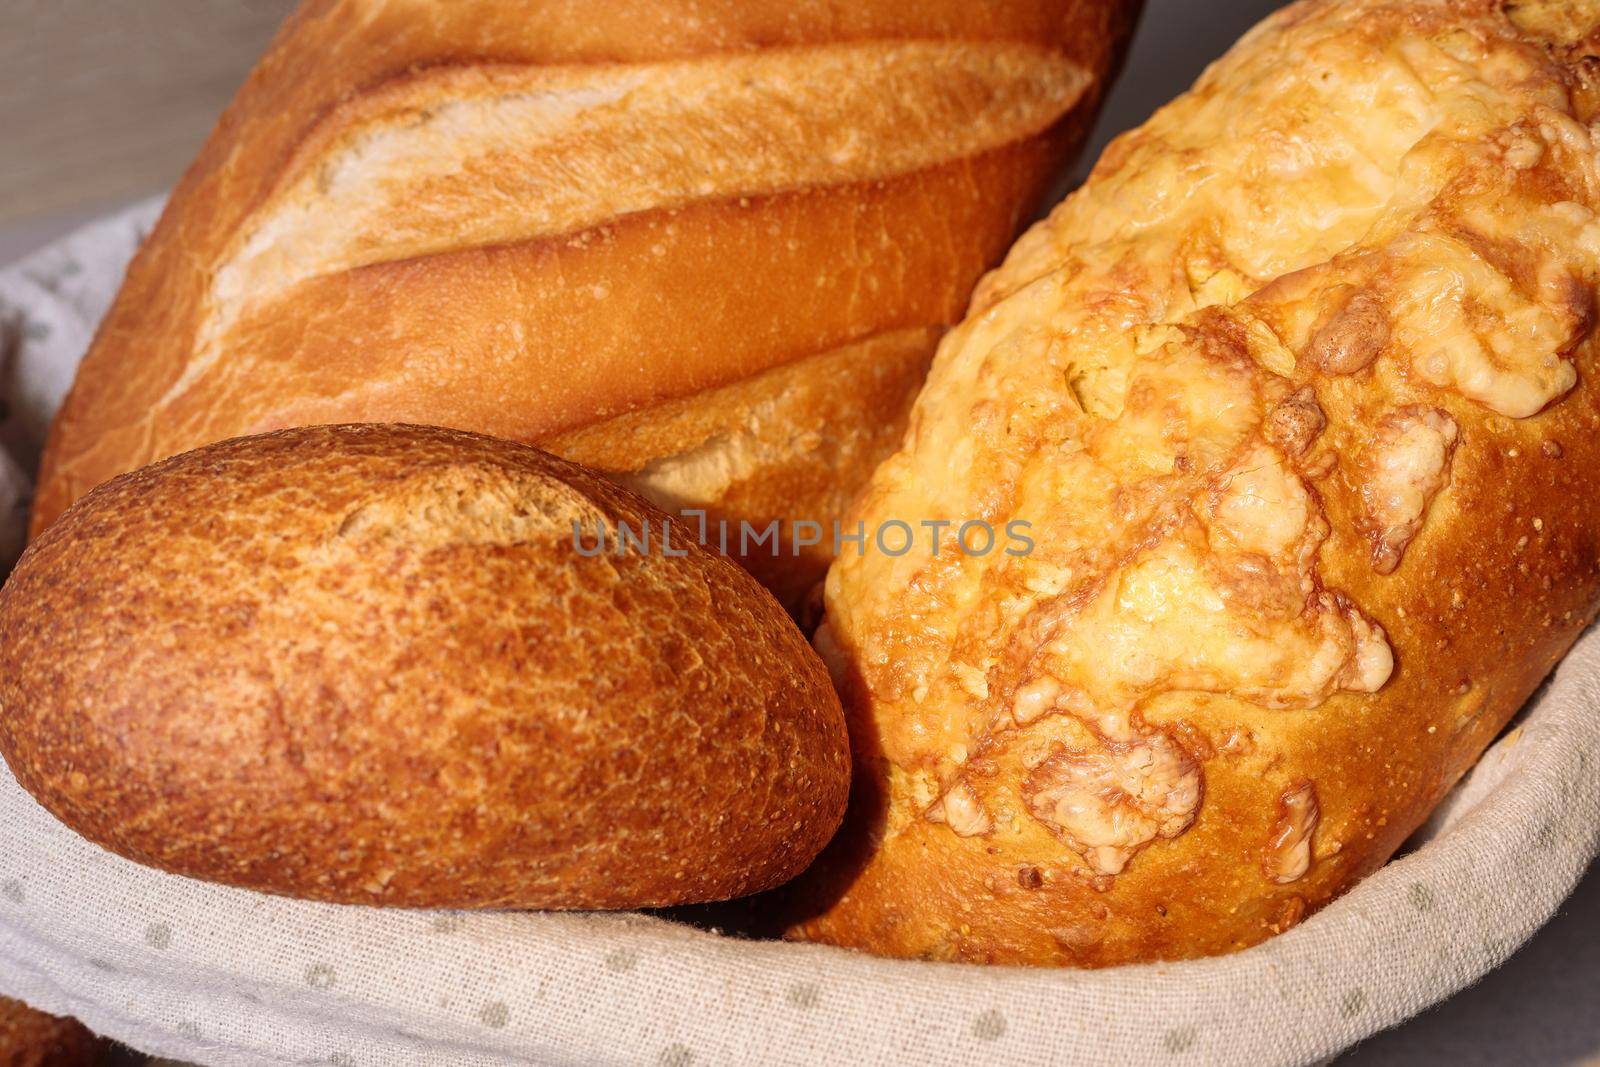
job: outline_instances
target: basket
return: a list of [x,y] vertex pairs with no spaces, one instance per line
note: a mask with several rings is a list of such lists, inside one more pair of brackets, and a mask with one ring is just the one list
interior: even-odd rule
[[[91,845],[51,818],[0,768],[0,990],[156,1054],[219,1065],[396,1065],[848,1063],[1209,1064],[1288,1065],[1318,1062],[1460,990],[1503,961],[1548,918],[1579,880],[1600,842],[1600,636],[1586,635],[1518,722],[1457,789],[1404,855],[1286,935],[1228,958],[1081,972],[892,961],[821,946],[742,941],[647,915],[423,912],[326,905],[263,896],[149,870]],[[19,547],[28,483],[48,421],[158,204],[148,202],[85,229],[0,275],[0,398],[7,414],[0,424],[0,554]]]

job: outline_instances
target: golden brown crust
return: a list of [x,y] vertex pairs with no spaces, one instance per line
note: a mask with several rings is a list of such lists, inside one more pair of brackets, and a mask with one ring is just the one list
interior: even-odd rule
[[18,1001],[0,998],[0,1067],[98,1067],[116,1062],[113,1046],[95,1035],[74,1019],[53,1016],[37,1011]]
[[[688,527],[708,544],[720,544],[724,528],[735,538],[742,522],[759,529],[776,519],[781,531],[769,547],[744,555],[743,565],[787,606],[799,605],[821,581],[832,558],[833,532],[829,517],[843,516],[856,490],[902,437],[909,408],[922,382],[941,331],[934,327],[895,331],[784,365],[715,390],[620,416],[546,441],[546,448],[634,490],[672,514],[684,514]],[[816,526],[801,529],[795,519],[813,516]],[[837,434],[840,424],[859,428],[852,434]]]
[[[1000,256],[1098,100],[1099,82],[1138,4],[1127,0],[1007,0],[1001,3],[853,4],[638,0],[604,6],[474,0],[449,5],[333,0],[303,4],[238,96],[134,263],[50,435],[33,519],[36,533],[85,490],[115,474],[208,441],[295,425],[358,420],[445,424],[530,442],[708,389],[887,332],[953,323],[979,274]],[[852,422],[849,398],[838,398],[834,435],[873,434]]]
[[[850,770],[841,711],[822,666],[774,599],[738,568],[674,535],[672,557],[661,550],[661,512],[595,475],[529,447],[439,428],[360,426],[292,430],[210,446],[131,473],[95,490],[32,544],[0,595],[0,748],[20,782],[64,822],[105,847],[165,870],[275,893],[382,905],[464,907],[632,907],[737,896],[794,876],[819,851],[841,818]],[[654,529],[651,551],[584,555],[574,546],[573,521],[590,547],[603,519],[614,542],[619,523]]]
[[830,573],[822,648],[844,694],[861,774],[852,824],[798,895],[798,935],[894,955],[1011,963],[1095,966],[1229,952],[1289,927],[1387,860],[1491,740],[1594,615],[1600,590],[1600,515],[1585,484],[1600,455],[1594,302],[1600,279],[1600,167],[1584,80],[1599,7],[1481,0],[1305,0],[1267,20],[1181,98],[1109,149],[1086,186],[1019,242],[940,349],[901,451],[880,467],[859,505],[861,515],[1031,521],[1035,550],[1024,557],[842,557]]

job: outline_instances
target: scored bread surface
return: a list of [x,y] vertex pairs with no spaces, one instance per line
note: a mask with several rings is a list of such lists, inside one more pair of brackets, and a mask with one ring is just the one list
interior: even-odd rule
[[890,517],[1030,523],[1031,554],[964,555],[947,539],[941,553],[844,555],[830,572],[819,644],[845,697],[861,779],[848,829],[803,889],[795,934],[894,955],[1010,963],[1100,965],[1231,951],[1284,930],[1386,860],[1492,739],[1595,613],[1600,519],[1590,475],[1600,460],[1593,308],[1600,266],[1600,144],[1595,131],[1600,5],[1458,0],[1306,0],[1272,16],[1147,125],[1113,143],[1085,186],[1032,231],[979,287],[968,319],[944,340],[900,451],[877,471],[856,511],[871,526]]
[[[1098,97],[1100,80],[1137,5],[1127,0],[1007,0],[1001,3],[855,4],[635,0],[605,5],[509,0],[309,0],[293,16],[226,114],[134,264],[51,433],[33,519],[36,533],[83,492],[112,475],[210,441],[294,425],[362,421],[425,422],[534,442],[718,388],[821,353],[956,321],[980,272],[998,261]],[[899,423],[919,367],[909,363],[897,405],[864,412],[840,391],[830,433],[844,438]],[[835,518],[823,496],[744,499],[738,516]],[[695,446],[657,436],[654,462]],[[779,404],[770,425],[807,416]],[[697,502],[719,503],[714,484],[696,490]]]

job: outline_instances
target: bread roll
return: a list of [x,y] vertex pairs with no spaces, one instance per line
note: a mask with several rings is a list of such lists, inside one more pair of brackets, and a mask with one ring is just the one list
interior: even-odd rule
[[[204,447],[116,479],[86,497],[31,545],[0,594],[0,749],[20,783],[63,822],[104,847],[163,870],[263,891],[328,901],[419,907],[619,908],[723,898],[765,889],[794,876],[821,848],[842,818],[850,773],[842,713],[821,663],[774,599],[736,566],[688,541],[661,542],[663,514],[625,490],[531,447],[444,429],[371,425],[296,429]],[[637,539],[650,525],[650,550],[615,551],[623,522]]]
[[1480,0],[1309,0],[1274,15],[1145,126],[1112,144],[1085,187],[1023,239],[940,349],[901,450],[877,471],[859,508],[869,526],[884,518],[1030,523],[1031,554],[974,554],[945,550],[843,555],[829,575],[820,645],[844,693],[861,779],[849,833],[804,888],[796,935],[891,955],[1002,963],[1101,965],[1229,952],[1288,928],[1385,862],[1478,756],[1594,615],[1600,584],[1600,401],[1593,312],[1600,265],[1600,149],[1594,129],[1600,4]]
[[[553,446],[613,471],[665,503],[709,504],[738,520],[796,516],[828,523],[896,439],[941,327],[956,321],[978,275],[999,259],[1063,156],[1084,128],[1136,0],[868,0],[843,6],[818,0],[622,0],[600,4],[552,0],[308,0],[289,20],[173,196],[91,349],[51,436],[33,520],[37,532],[86,489],[118,473],[213,440],[296,425],[358,420],[443,424]],[[821,577],[825,554],[765,561],[761,574],[788,600]]]
[[75,1020],[53,1016],[37,1011],[18,1001],[0,997],[0,1067],[106,1067],[118,1061],[129,1063],[136,1062],[133,1057],[117,1057],[114,1046],[96,1036]]

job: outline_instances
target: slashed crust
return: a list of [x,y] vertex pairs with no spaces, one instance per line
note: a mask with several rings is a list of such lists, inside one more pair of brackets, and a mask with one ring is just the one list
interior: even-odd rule
[[[446,425],[533,443],[703,393],[891,332],[945,328],[957,320],[977,278],[999,259],[1092,112],[1102,79],[1138,5],[1134,0],[1012,0],[994,5],[681,0],[580,4],[567,0],[459,0],[449,3],[306,0],[240,92],[135,261],[51,431],[32,519],[35,534],[86,490],[116,474],[214,440],[305,424],[384,420]],[[831,397],[831,432],[845,442],[809,458],[813,482],[826,476],[828,455],[903,419],[906,407],[866,411],[844,395]],[[779,514],[829,521],[839,513],[826,492],[793,498]],[[733,510],[708,483],[696,502]],[[813,566],[777,580],[799,586]]]

